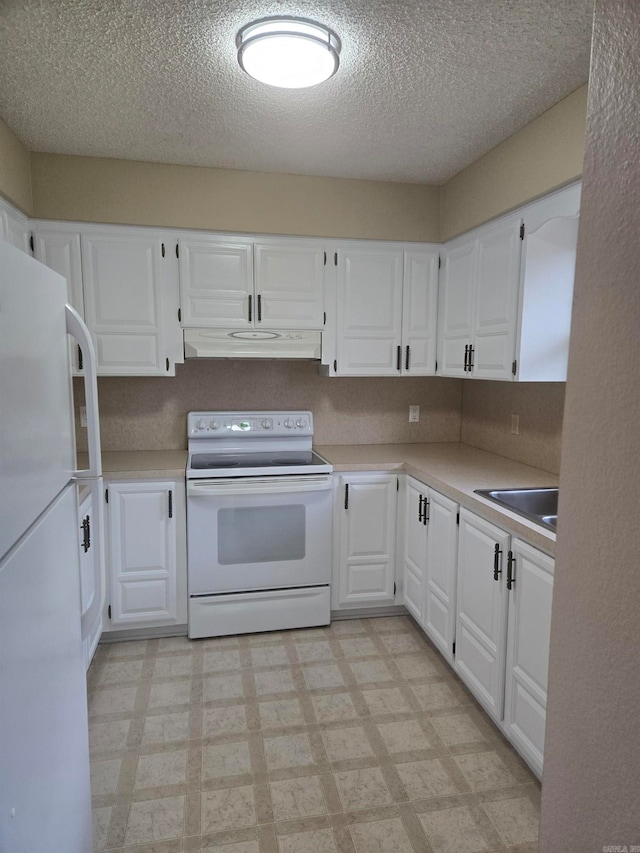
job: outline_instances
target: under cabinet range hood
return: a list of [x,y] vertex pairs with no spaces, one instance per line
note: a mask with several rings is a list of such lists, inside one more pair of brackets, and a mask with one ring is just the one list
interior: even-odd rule
[[312,359],[319,360],[321,356],[321,331],[306,331],[286,330],[280,331],[264,330],[184,329],[184,350],[185,358],[227,358],[250,359]]

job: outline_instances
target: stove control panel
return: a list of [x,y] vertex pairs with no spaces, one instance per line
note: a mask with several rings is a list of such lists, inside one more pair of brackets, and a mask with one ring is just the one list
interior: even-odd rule
[[239,438],[243,436],[251,437],[300,435],[305,436],[313,436],[313,422],[311,412],[299,412],[189,412],[187,426],[188,438]]

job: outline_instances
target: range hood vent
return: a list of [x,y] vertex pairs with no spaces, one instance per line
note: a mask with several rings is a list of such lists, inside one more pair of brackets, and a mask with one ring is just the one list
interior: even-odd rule
[[296,359],[319,360],[321,356],[321,331],[271,330],[184,329],[184,350],[185,358],[226,358],[249,359]]

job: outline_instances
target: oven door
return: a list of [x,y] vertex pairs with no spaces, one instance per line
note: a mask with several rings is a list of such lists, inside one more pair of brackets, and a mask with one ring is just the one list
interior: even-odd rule
[[197,596],[218,593],[274,589],[329,584],[331,571],[331,516],[332,496],[330,475],[308,475],[237,478],[187,481],[188,572],[189,596]]

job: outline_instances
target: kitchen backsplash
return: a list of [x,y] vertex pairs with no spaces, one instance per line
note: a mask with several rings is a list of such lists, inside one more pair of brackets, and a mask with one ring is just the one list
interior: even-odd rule
[[[559,474],[565,383],[517,383],[482,381],[464,381],[463,386],[461,420],[461,442],[555,473]],[[511,433],[511,414],[519,415],[519,435]]]
[[[419,442],[456,442],[460,440],[461,380],[439,378],[329,378],[318,375],[318,363],[279,361],[194,361],[177,366],[174,378],[154,377],[100,378],[98,384],[102,446],[105,451],[186,448],[186,413],[192,410],[310,409],[314,416],[315,439],[316,444]],[[84,402],[82,381],[74,380],[76,412]],[[420,423],[408,423],[409,405],[420,405]],[[86,431],[76,422],[79,450],[86,450]]]

